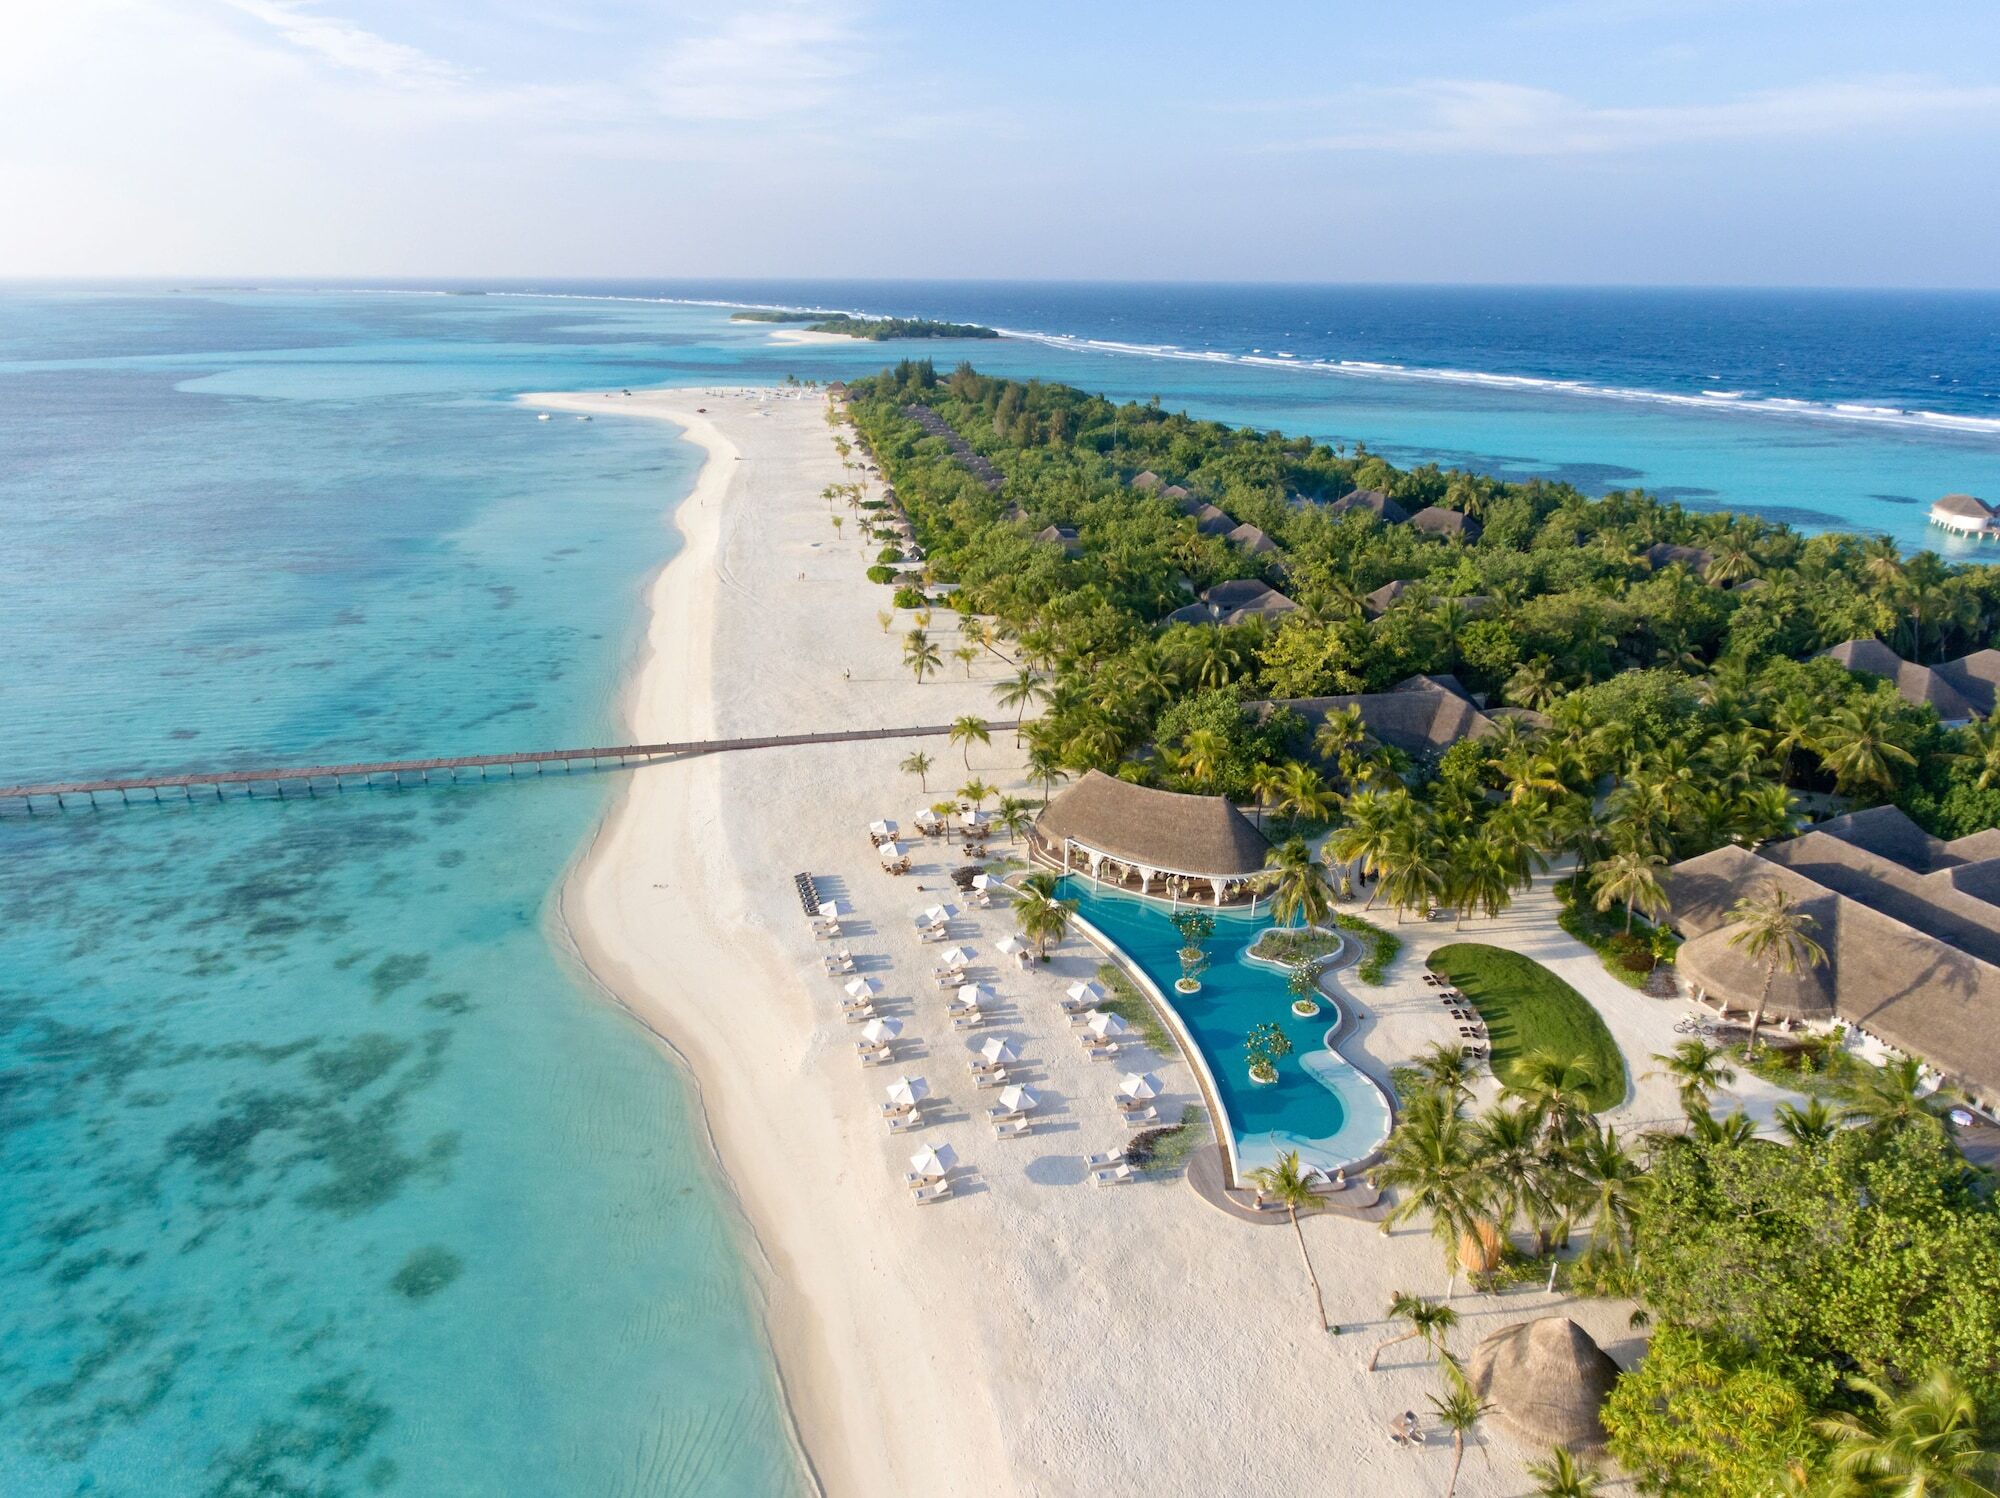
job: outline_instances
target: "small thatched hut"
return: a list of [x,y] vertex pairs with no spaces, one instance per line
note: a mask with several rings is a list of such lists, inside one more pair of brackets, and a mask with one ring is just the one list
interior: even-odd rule
[[1555,1316],[1514,1324],[1482,1340],[1473,1353],[1467,1377],[1478,1396],[1493,1404],[1497,1417],[1518,1435],[1536,1445],[1588,1450],[1602,1445],[1606,1437],[1598,1414],[1619,1374],[1617,1366],[1577,1324],[1567,1318]]

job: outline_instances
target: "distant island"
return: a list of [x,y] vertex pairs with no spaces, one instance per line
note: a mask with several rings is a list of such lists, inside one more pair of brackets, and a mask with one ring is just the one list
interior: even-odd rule
[[979,325],[921,319],[856,317],[846,314],[828,314],[770,309],[751,309],[733,313],[731,321],[739,321],[806,325],[805,331],[833,334],[876,341],[905,339],[996,338],[1000,336],[995,330]]

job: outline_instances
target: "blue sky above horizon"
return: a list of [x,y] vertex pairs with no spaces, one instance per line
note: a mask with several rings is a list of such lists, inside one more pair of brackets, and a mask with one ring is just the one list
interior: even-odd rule
[[1393,7],[1350,4],[1016,3],[971,7],[803,0],[66,0],[12,10],[0,59],[0,198],[13,209],[0,249],[2,275],[770,276],[1948,286],[1997,287],[2000,7],[1962,0],[1897,7],[1843,0],[1539,0],[1503,7],[1457,0]]

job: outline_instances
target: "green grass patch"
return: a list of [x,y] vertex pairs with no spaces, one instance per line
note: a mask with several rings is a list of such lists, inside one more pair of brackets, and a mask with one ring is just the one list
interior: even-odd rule
[[1332,918],[1338,927],[1361,938],[1367,947],[1367,953],[1354,970],[1356,977],[1365,984],[1380,985],[1385,981],[1386,971],[1402,950],[1402,939],[1356,915],[1339,912]]
[[1601,1017],[1574,988],[1546,968],[1524,956],[1480,943],[1455,943],[1435,949],[1428,964],[1466,995],[1488,1026],[1493,1073],[1504,1080],[1520,1056],[1536,1049],[1581,1057],[1591,1064],[1599,1080],[1590,1092],[1594,1109],[1603,1109],[1622,1101],[1627,1089],[1627,1074],[1622,1056]]
[[1303,962],[1316,961],[1332,955],[1339,950],[1341,943],[1339,936],[1309,928],[1270,927],[1260,934],[1249,950],[1249,956],[1294,967]]
[[1178,1048],[1173,1038],[1157,1015],[1150,1001],[1136,990],[1118,966],[1109,962],[1099,965],[1097,979],[1111,997],[1101,1008],[1116,1014],[1139,1033],[1144,1043],[1165,1059],[1178,1055]]

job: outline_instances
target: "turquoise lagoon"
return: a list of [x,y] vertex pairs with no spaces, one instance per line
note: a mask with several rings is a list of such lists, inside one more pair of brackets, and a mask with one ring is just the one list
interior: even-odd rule
[[[1074,874],[1062,880],[1062,895],[1077,900],[1081,916],[1147,974],[1178,1014],[1204,1056],[1226,1112],[1240,1168],[1255,1168],[1296,1149],[1303,1161],[1330,1170],[1350,1165],[1372,1152],[1388,1132],[1391,1117],[1385,1097],[1376,1084],[1323,1041],[1339,1017],[1326,1001],[1319,1016],[1309,1019],[1294,1015],[1283,969],[1247,956],[1258,935],[1272,924],[1269,918],[1239,911],[1213,911],[1217,931],[1205,947],[1209,962],[1196,995],[1180,995],[1171,987],[1181,973],[1178,952],[1182,943],[1167,903],[1100,886]],[[1293,1044],[1292,1053],[1280,1062],[1275,1085],[1250,1081],[1244,1047],[1253,1024],[1277,1022]]]

